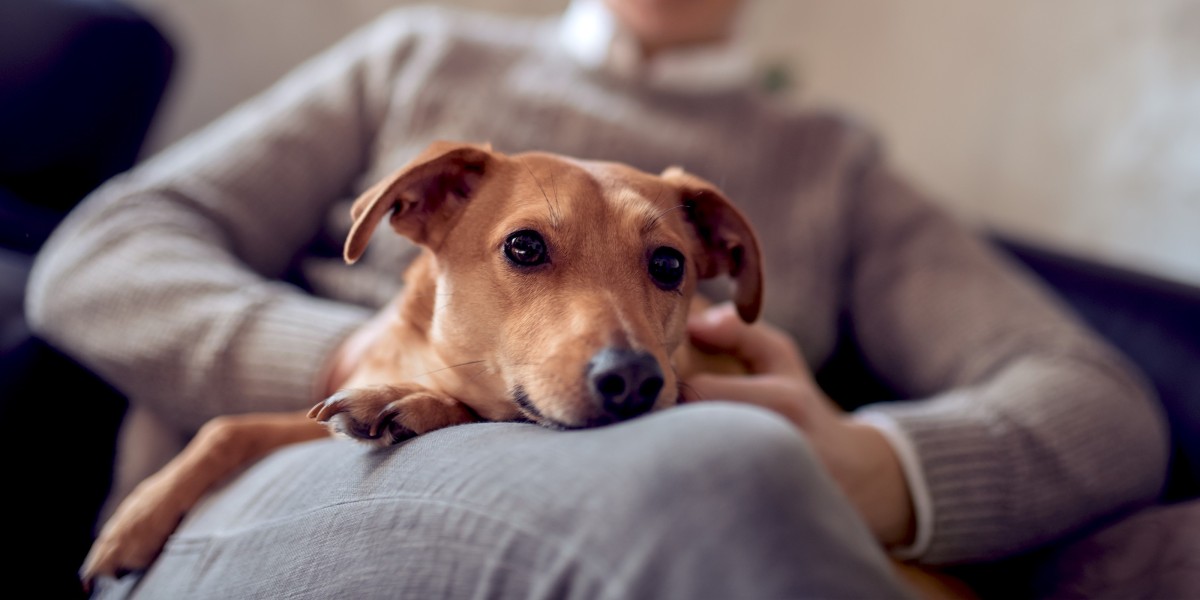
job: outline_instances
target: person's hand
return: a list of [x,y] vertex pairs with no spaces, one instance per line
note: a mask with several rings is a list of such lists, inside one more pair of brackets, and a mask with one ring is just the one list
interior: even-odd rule
[[750,326],[741,321],[732,305],[727,303],[713,306],[704,311],[689,316],[688,331],[695,346],[708,352],[729,354],[743,363],[749,372],[748,376],[735,376],[699,373],[688,379],[684,387],[685,401],[708,400],[730,400],[754,404],[777,412],[804,430],[815,421],[826,420],[839,410],[824,397],[800,355],[799,350],[786,333],[761,321]]
[[390,304],[372,318],[361,325],[346,338],[342,342],[328,359],[327,375],[324,387],[324,397],[328,397],[343,388],[355,370],[362,362],[369,348],[379,340],[391,325],[396,313],[395,307]]
[[784,331],[762,322],[747,324],[740,320],[732,304],[720,304],[690,317],[688,327],[693,342],[701,349],[728,353],[745,363],[751,374],[742,376],[697,374],[685,381],[685,401],[723,400],[749,403],[775,411],[796,425],[807,437],[816,454],[861,514],[878,539],[886,545],[909,544],[916,531],[912,501],[900,463],[887,439],[875,427],[851,419],[827,397],[815,382],[796,345]]

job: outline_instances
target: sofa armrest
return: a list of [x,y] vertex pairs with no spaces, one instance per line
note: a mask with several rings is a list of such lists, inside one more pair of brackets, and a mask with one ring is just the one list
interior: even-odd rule
[[1037,275],[1099,333],[1141,368],[1155,388],[1169,420],[1172,440],[1171,470],[1163,500],[1169,502],[1200,496],[1200,288],[1174,282],[1050,250],[1027,242],[999,235],[993,237],[996,245]]

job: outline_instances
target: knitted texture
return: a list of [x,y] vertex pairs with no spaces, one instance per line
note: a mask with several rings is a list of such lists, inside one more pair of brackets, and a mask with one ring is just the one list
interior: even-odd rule
[[[334,251],[349,227],[349,199],[438,139],[489,142],[500,152],[543,150],[584,158],[622,161],[653,173],[677,164],[721,186],[755,224],[766,252],[766,318],[792,332],[811,365],[821,365],[837,343],[839,317],[847,317],[873,370],[912,401],[871,407],[890,414],[913,440],[929,483],[935,518],[932,542],[923,560],[936,564],[992,558],[1034,546],[1094,519],[1153,499],[1163,481],[1167,446],[1164,422],[1148,390],[1119,357],[1084,330],[1039,289],[889,170],[870,135],[838,115],[799,112],[752,91],[673,93],[579,68],[556,46],[554,22],[510,19],[436,9],[401,9],[391,13],[305,65],[270,90],[93,194],[55,234],[37,263],[28,294],[28,312],[36,330],[117,385],[133,399],[187,432],[218,413],[302,409],[318,399],[329,355],[344,336],[395,293],[412,246],[389,231],[379,232],[361,263],[347,268]],[[276,280],[295,270],[303,274],[312,295]]]

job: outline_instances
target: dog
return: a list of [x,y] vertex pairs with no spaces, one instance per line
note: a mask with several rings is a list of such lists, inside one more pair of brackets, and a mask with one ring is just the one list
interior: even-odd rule
[[344,247],[345,261],[355,263],[385,216],[392,228],[423,248],[406,272],[404,290],[385,313],[387,333],[369,349],[341,390],[305,414],[223,415],[206,424],[178,457],[135,489],[103,527],[81,571],[84,581],[149,566],[184,514],[216,483],[280,446],[325,436],[329,430],[382,447],[443,427],[478,421],[527,421],[558,429],[592,427],[626,420],[679,402],[679,382],[705,357],[686,344],[686,322],[698,280],[726,274],[736,281],[735,303],[742,319],[753,322],[760,313],[763,290],[761,252],[749,222],[716,187],[675,167],[655,176],[618,163],[588,162],[539,152],[508,156],[481,145],[439,142],[362,194],[352,205],[353,224]]
[[678,404],[682,380],[697,370],[732,372],[740,367],[697,350],[687,341],[686,316],[704,303],[695,291],[700,280],[726,275],[734,281],[733,301],[742,320],[753,323],[762,311],[764,258],[749,222],[717,187],[674,166],[656,176],[620,163],[585,161],[539,152],[504,156],[485,145],[439,142],[361,195],[352,206],[353,224],[344,246],[345,261],[357,262],[384,217],[393,229],[423,248],[406,272],[404,290],[385,313],[386,333],[371,346],[342,389],[304,414],[255,414],[218,417],[204,426],[181,454],[135,489],[103,527],[80,572],[86,587],[99,575],[115,575],[149,566],[185,514],[217,483],[278,447],[335,433],[384,447],[437,429],[478,421],[526,421],[557,429],[595,427],[630,419]]

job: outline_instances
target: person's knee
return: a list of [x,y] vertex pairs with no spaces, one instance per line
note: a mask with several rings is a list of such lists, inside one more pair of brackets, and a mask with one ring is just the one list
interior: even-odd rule
[[659,451],[649,466],[653,480],[663,486],[666,492],[694,489],[720,495],[747,493],[759,496],[764,482],[803,484],[812,477],[819,477],[820,468],[803,435],[782,417],[760,408],[729,403],[713,403],[682,406],[663,416],[666,423],[654,433]]
[[[628,426],[629,442],[638,449],[621,457],[625,469],[592,504],[601,507],[579,523],[588,561],[613,575],[607,583],[627,595],[656,597],[735,593],[737,589],[787,590],[810,582],[810,574],[782,571],[777,565],[817,560],[821,551],[840,556],[859,552],[855,545],[871,548],[871,539],[857,523],[831,480],[824,472],[802,434],[782,418],[761,409],[724,403],[683,406]],[[716,562],[724,565],[720,574],[708,572]],[[836,543],[851,547],[821,549]]]
[[608,523],[632,532],[649,522],[656,526],[646,531],[662,533],[672,529],[686,530],[697,525],[716,526],[718,521],[729,527],[752,527],[761,516],[780,512],[781,506],[804,502],[805,491],[830,484],[801,433],[779,416],[757,408],[725,403],[682,406],[629,427],[625,447],[603,460],[605,470],[616,473],[602,492]]

